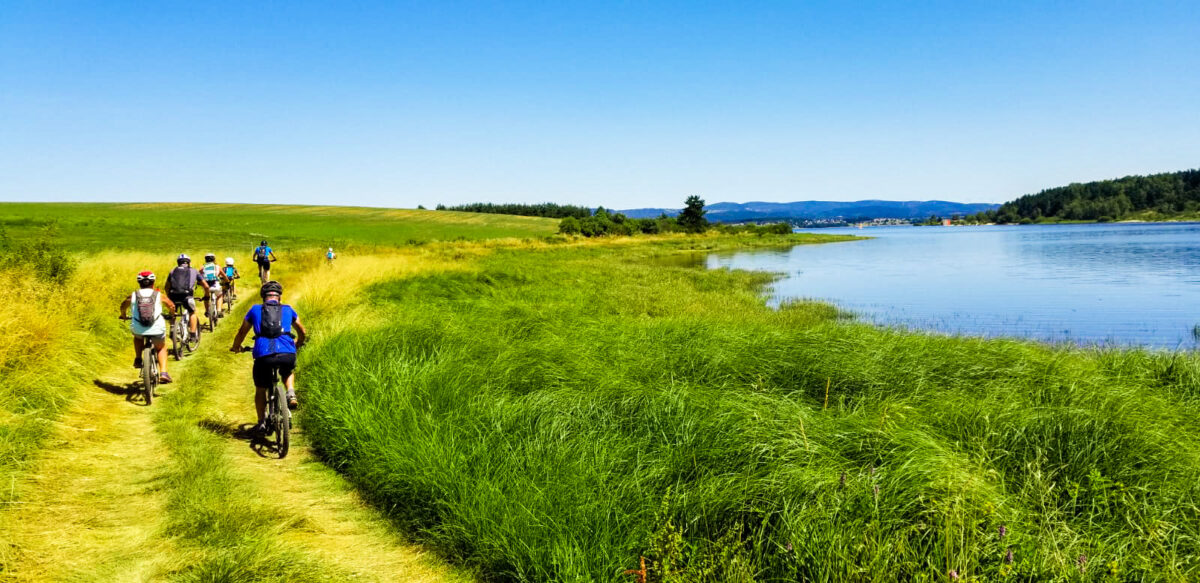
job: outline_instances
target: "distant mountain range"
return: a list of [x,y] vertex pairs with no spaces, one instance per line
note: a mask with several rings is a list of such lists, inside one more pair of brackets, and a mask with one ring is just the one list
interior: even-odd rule
[[[965,215],[999,208],[999,204],[979,203],[960,203],[944,201],[902,201],[865,200],[852,202],[840,201],[802,201],[786,203],[760,202],[734,203],[724,202],[706,205],[707,218],[714,222],[760,221],[773,219],[818,220],[891,218],[908,219],[926,218],[934,214],[945,218],[955,214]],[[680,209],[642,208],[618,211],[631,218],[650,218],[665,213],[669,216],[676,216]]]

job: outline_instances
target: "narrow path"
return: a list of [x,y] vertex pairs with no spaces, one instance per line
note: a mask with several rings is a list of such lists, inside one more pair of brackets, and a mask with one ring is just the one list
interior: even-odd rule
[[[365,503],[345,479],[316,459],[299,428],[294,431],[292,451],[285,460],[259,456],[237,430],[254,420],[250,357],[226,352],[240,320],[233,316],[205,338],[199,353],[169,366],[177,382],[161,388],[153,406],[145,407],[139,397],[127,398],[136,385],[136,371],[129,366],[126,346],[109,358],[102,374],[83,381],[75,405],[60,421],[35,469],[12,486],[20,490],[19,506],[0,513],[0,581],[120,581],[205,580],[223,571],[227,580],[296,580],[299,572],[304,580],[386,581],[474,581],[473,577],[404,540],[382,514]],[[248,304],[243,302],[234,314],[243,315]],[[245,536],[268,538],[251,543]]]
[[[15,581],[96,580],[146,581],[164,570],[171,542],[157,537],[166,496],[161,487],[162,470],[169,454],[154,429],[151,416],[153,407],[145,407],[139,397],[127,398],[134,390],[137,371],[128,366],[128,350],[121,350],[107,362],[115,363],[80,389],[77,403],[57,424],[56,435],[47,441],[46,450],[34,470],[15,486],[22,492],[18,507],[0,517],[0,530],[9,538],[5,577]],[[160,386],[159,397],[168,400],[183,384]],[[186,378],[179,363],[170,363],[175,378]]]
[[[204,425],[229,436],[225,449],[234,472],[260,488],[264,503],[275,505],[280,513],[295,517],[295,525],[282,534],[285,544],[357,580],[386,582],[401,581],[473,581],[472,577],[447,565],[418,546],[403,540],[380,512],[366,504],[344,478],[317,459],[299,427],[293,429],[291,450],[285,460],[259,456],[248,441],[234,437],[238,430],[255,420],[251,374],[252,362],[248,356],[225,352],[229,373],[228,381],[211,396],[212,414],[202,421]],[[221,349],[227,348],[233,333],[225,341]],[[237,327],[231,323],[226,330],[232,333]]]

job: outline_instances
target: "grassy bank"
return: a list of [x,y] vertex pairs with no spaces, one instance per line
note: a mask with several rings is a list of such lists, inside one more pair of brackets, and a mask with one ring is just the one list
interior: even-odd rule
[[768,275],[677,267],[672,246],[718,248],[730,242],[711,240],[492,250],[455,270],[395,277],[332,309],[300,304],[327,333],[303,358],[304,427],[328,458],[411,533],[497,580],[625,580],[641,555],[650,558],[651,581],[797,580],[824,581],[944,580],[953,575],[980,580],[1187,580],[1200,575],[1200,444],[1193,421],[1200,410],[1200,364],[1195,355],[1078,351],[1003,340],[977,340],[898,333],[846,321],[829,306],[801,303],[768,310],[759,294]]

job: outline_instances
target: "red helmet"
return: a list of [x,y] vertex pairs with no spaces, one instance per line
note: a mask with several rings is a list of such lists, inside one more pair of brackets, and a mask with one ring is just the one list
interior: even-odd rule
[[153,284],[156,278],[155,274],[151,271],[141,271],[137,276],[137,280],[139,284]]

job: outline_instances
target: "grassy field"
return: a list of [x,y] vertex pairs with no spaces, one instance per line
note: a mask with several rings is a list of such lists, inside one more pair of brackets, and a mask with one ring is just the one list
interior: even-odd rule
[[[853,322],[826,304],[797,303],[769,310],[760,294],[770,275],[696,268],[697,253],[724,249],[837,241],[812,235],[636,238],[578,241],[549,236],[554,223],[485,215],[476,230],[458,213],[218,206],[150,211],[183,222],[211,213],[233,227],[177,237],[188,249],[247,255],[263,223],[280,224],[271,241],[292,253],[277,270],[316,339],[301,356],[301,434],[402,532],[485,579],[500,581],[628,581],[644,555],[653,581],[1182,581],[1200,578],[1200,359],[1196,354],[1074,350],[1006,340],[979,340],[893,332]],[[183,381],[141,418],[93,393],[80,404],[105,407],[114,427],[136,426],[138,442],[167,455],[148,492],[161,510],[136,530],[170,555],[161,561],[137,554],[105,563],[161,570],[177,580],[353,580],[372,559],[360,537],[342,538],[316,528],[343,514],[310,514],[319,499],[339,496],[337,488],[309,491],[299,467],[270,465],[225,435],[245,409],[247,361],[210,344],[179,371]],[[62,277],[39,275],[60,265],[52,248],[26,262],[0,261],[7,284],[0,301],[0,484],[69,484],[78,505],[88,505],[90,475],[120,477],[123,452],[90,450],[78,484],[43,466],[28,480],[48,439],[72,435],[91,415],[71,405],[107,362],[128,360],[126,325],[113,317],[136,269],[167,267],[176,248],[139,246],[132,205],[64,205],[56,225],[43,223],[48,205],[0,205],[11,246],[49,239],[70,249]],[[333,235],[346,237],[337,265],[325,266],[316,247]],[[284,475],[291,507],[246,493],[267,491]],[[62,554],[103,562],[104,549],[78,554],[68,544]],[[0,575],[20,550],[0,544]],[[0,501],[19,509],[23,490],[9,487]],[[58,301],[63,289],[88,290],[70,302]],[[423,580],[458,578],[425,569]],[[88,518],[88,538],[102,522]]]
[[334,246],[338,250],[389,247],[426,242],[507,237],[540,237],[557,232],[557,221],[543,218],[437,211],[343,207],[222,204],[0,203],[0,227],[15,241],[39,239],[47,234],[70,250],[135,249],[154,252],[237,247],[236,259],[247,258],[261,239],[268,239],[281,257],[293,249]]
[[799,303],[771,311],[758,295],[768,275],[680,267],[665,244],[502,249],[476,260],[469,270],[401,277],[369,285],[354,304],[316,313],[329,335],[303,357],[304,426],[332,464],[345,472],[402,526],[456,560],[476,566],[496,580],[533,581],[619,580],[646,555],[654,581],[860,581],[1021,580],[1104,581],[1191,580],[1200,575],[1200,401],[1200,363],[1194,354],[1069,350],[1007,340],[978,340],[892,332],[848,321],[827,305]]

